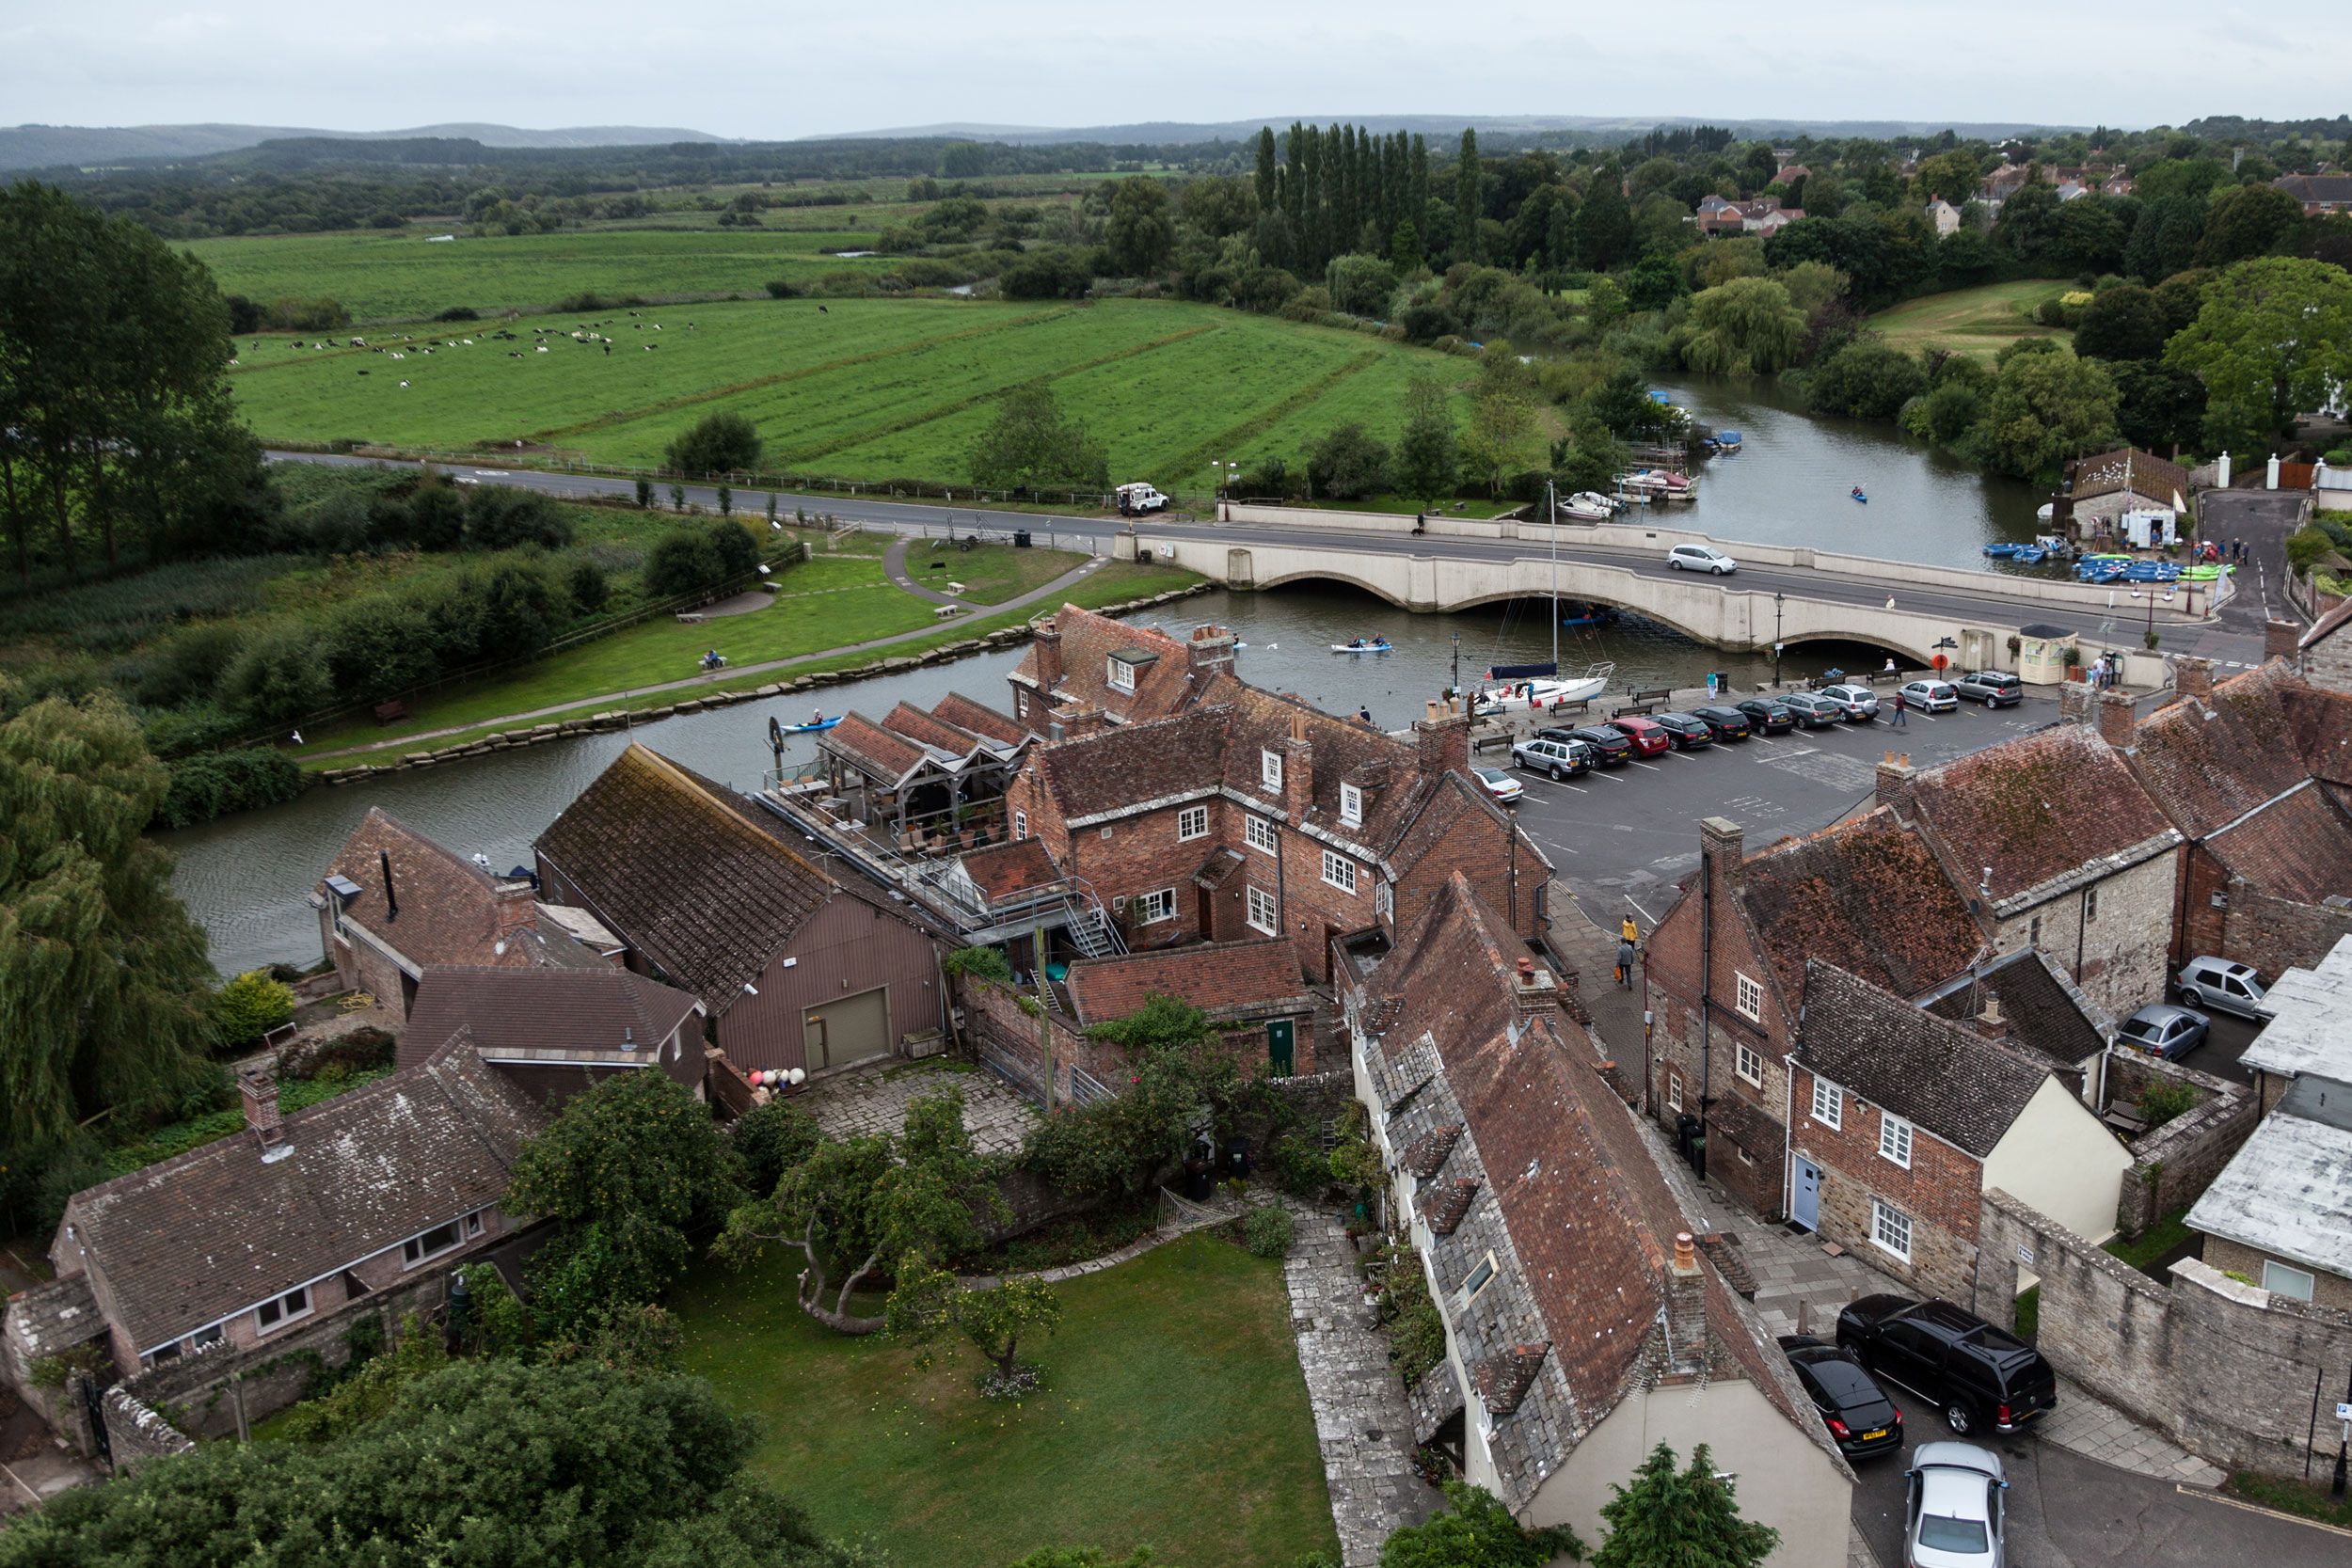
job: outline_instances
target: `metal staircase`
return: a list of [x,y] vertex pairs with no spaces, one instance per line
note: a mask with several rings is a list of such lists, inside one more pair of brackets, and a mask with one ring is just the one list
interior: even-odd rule
[[1098,958],[1124,954],[1127,949],[1116,925],[1108,918],[1099,903],[1089,897],[1083,902],[1074,896],[1064,900],[1066,928],[1070,941],[1088,958]]

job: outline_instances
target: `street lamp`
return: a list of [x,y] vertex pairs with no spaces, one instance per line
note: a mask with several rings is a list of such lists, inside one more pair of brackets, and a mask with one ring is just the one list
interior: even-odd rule
[[1776,591],[1773,596],[1775,610],[1775,639],[1773,646],[1774,661],[1773,686],[1777,690],[1781,684],[1781,662],[1783,651],[1782,626],[1785,605],[1785,594]]

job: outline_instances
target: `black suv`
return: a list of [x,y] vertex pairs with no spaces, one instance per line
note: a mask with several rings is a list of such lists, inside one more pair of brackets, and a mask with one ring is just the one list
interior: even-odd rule
[[[1565,731],[1566,737],[1580,741],[1595,750],[1597,765],[1605,768],[1613,768],[1626,764],[1632,759],[1634,752],[1632,742],[1625,733],[1609,725],[1591,725]],[[1542,732],[1544,738],[1560,738],[1556,732]]]
[[1889,1293],[1862,1297],[1839,1312],[1836,1341],[1873,1371],[1934,1402],[1953,1433],[1965,1436],[1983,1429],[2013,1433],[2056,1407],[2054,1370],[2031,1345],[1941,1299],[1919,1302]]
[[1655,715],[1653,721],[1667,734],[1671,746],[1678,752],[1710,747],[1715,734],[1706,721],[1691,714],[1679,712],[1663,712]]
[[1719,741],[1746,740],[1752,732],[1751,716],[1739,708],[1711,705],[1694,708],[1691,713],[1709,727],[1714,738]]
[[1794,729],[1799,720],[1787,704],[1775,698],[1745,700],[1737,705],[1738,710],[1748,716],[1755,731],[1768,735],[1783,733]]

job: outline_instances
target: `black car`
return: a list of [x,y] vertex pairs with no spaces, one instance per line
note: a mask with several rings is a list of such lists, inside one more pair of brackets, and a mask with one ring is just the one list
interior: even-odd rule
[[2030,1344],[1941,1299],[1920,1302],[1891,1294],[1876,1294],[1854,1301],[1839,1313],[1836,1340],[1871,1370],[1934,1402],[1953,1433],[1964,1436],[1985,1430],[2013,1433],[2056,1407],[2054,1370]]
[[1796,727],[1797,716],[1787,704],[1777,699],[1753,699],[1737,704],[1738,710],[1748,717],[1755,731],[1767,735],[1785,733]]
[[1686,751],[1706,748],[1713,743],[1713,730],[1707,721],[1691,714],[1677,712],[1664,712],[1653,715],[1653,721],[1665,732],[1674,750]]
[[1703,706],[1692,709],[1692,716],[1708,725],[1716,741],[1744,740],[1751,736],[1752,726],[1749,715],[1737,708],[1723,706]]
[[1851,1354],[1809,1336],[1781,1336],[1778,1341],[1801,1385],[1819,1411],[1840,1451],[1852,1458],[1899,1451],[1903,1443],[1900,1411]]
[[1583,742],[1597,752],[1595,760],[1597,766],[1607,768],[1622,766],[1634,758],[1634,750],[1631,740],[1624,732],[1608,725],[1591,725],[1565,731],[1568,737]]

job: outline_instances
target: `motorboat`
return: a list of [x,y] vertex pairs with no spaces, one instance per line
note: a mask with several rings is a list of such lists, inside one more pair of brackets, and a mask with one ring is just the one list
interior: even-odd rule
[[1560,514],[1577,520],[1598,522],[1607,520],[1613,516],[1616,505],[1608,499],[1590,492],[1581,492],[1557,503]]
[[1394,646],[1383,637],[1370,641],[1359,641],[1346,644],[1329,644],[1331,652],[1342,654],[1375,654],[1391,652]]
[[2045,502],[2037,509],[2036,517],[2038,522],[2047,523],[2054,520],[2055,513],[2054,503]]
[[1714,438],[1718,451],[1726,453],[1739,451],[1741,448],[1742,440],[1740,433],[1735,430],[1720,430],[1715,433]]

